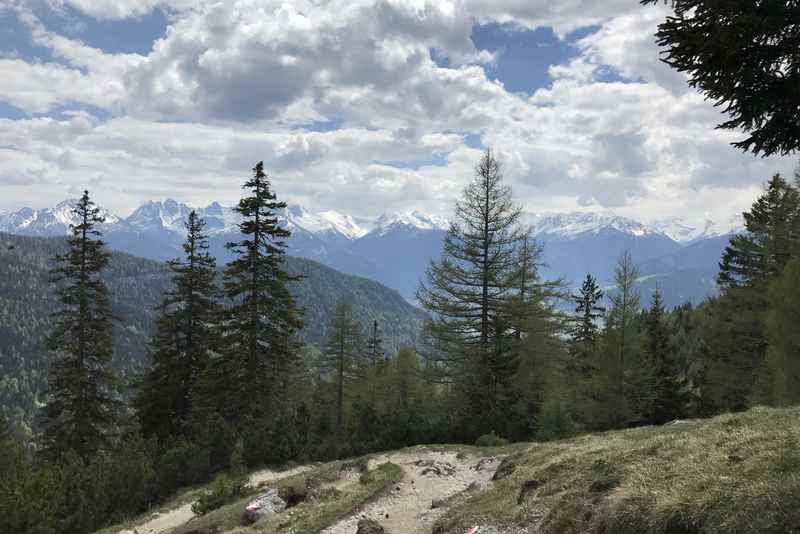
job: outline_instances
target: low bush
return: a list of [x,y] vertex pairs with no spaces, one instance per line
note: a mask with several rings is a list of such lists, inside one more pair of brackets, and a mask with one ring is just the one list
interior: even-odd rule
[[488,434],[481,435],[476,441],[474,445],[481,447],[488,447],[503,446],[508,444],[508,440],[498,435],[493,431]]

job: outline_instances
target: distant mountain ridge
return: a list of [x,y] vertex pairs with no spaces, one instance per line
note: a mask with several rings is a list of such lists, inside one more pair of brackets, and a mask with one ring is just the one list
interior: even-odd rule
[[[742,229],[741,217],[735,217],[719,222],[705,220],[695,223],[679,217],[646,223],[610,213],[572,212],[568,213],[523,213],[521,223],[530,227],[535,238],[545,246],[546,277],[561,277],[574,286],[589,272],[604,281],[612,280],[614,266],[620,254],[627,250],[642,267],[650,284],[662,279],[664,287],[682,286],[682,290],[672,295],[669,289],[664,290],[667,303],[671,305],[686,299],[698,302],[715,290],[712,282],[727,235]],[[413,300],[417,286],[431,260],[438,258],[449,222],[441,217],[416,211],[385,214],[373,219],[358,218],[335,211],[312,212],[298,205],[290,205],[279,214],[282,224],[293,232],[288,244],[290,254],[317,261],[340,271],[373,279],[399,291],[406,299]],[[150,259],[165,260],[180,255],[184,231],[183,222],[193,208],[172,199],[144,203],[124,219],[104,211],[108,221],[103,227],[105,238],[112,248]],[[0,232],[23,235],[50,236],[67,234],[71,220],[69,212],[74,201],[65,201],[52,208],[40,210],[24,208],[16,212],[0,214]],[[232,259],[225,243],[237,239],[239,217],[232,209],[214,202],[195,211],[206,220],[212,251],[222,264]],[[675,281],[677,271],[687,280]]]
[[[49,238],[11,235],[0,232],[0,323],[0,413],[16,423],[29,422],[36,409],[51,354],[45,349],[45,337],[52,327],[50,315],[57,305],[51,281],[52,258],[66,250],[66,240],[62,237]],[[327,335],[330,318],[337,303],[343,301],[351,302],[354,317],[366,332],[377,319],[385,348],[390,354],[405,346],[414,346],[427,314],[412,306],[397,292],[374,281],[338,272],[328,267],[306,259],[286,257],[286,270],[304,278],[289,285],[302,311],[304,326],[299,335],[304,342],[319,345]],[[121,320],[114,325],[115,354],[114,365],[124,378],[130,378],[142,369],[147,361],[148,340],[153,333],[155,308],[171,285],[171,273],[165,264],[114,251],[104,277],[109,287],[114,316]]]

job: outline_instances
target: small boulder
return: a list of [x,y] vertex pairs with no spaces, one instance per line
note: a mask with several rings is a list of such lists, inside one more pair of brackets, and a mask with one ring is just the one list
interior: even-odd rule
[[281,498],[277,489],[270,488],[255,499],[249,502],[245,508],[244,516],[247,521],[252,523],[267,515],[284,511],[287,507],[287,502]]
[[488,483],[484,481],[480,480],[476,480],[469,484],[467,488],[467,492],[477,492],[482,491],[488,488]]
[[357,534],[385,534],[384,528],[377,522],[371,519],[362,519],[358,521]]
[[477,471],[483,471],[492,468],[497,461],[497,457],[486,457],[479,460],[471,469]]
[[440,498],[435,498],[434,500],[433,498],[431,505],[431,509],[435,509],[444,507],[446,503],[444,499]]
[[511,457],[506,457],[500,464],[492,478],[493,481],[501,480],[509,476],[516,470],[517,466],[515,459]]
[[428,475],[432,474],[440,477],[447,476],[451,476],[455,473],[456,469],[452,464],[433,460],[421,460],[416,463],[416,465],[424,468],[421,472],[422,475]]

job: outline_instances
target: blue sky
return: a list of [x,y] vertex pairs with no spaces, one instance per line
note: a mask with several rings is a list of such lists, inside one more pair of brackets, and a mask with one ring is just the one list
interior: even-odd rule
[[647,8],[626,0],[553,2],[502,0],[362,0],[227,2],[176,0],[13,0],[0,8],[0,100],[0,210],[50,205],[89,186],[109,208],[124,214],[146,200],[173,197],[195,204],[235,201],[241,181],[254,162],[263,159],[283,197],[317,210],[333,209],[359,216],[416,209],[447,216],[482,150],[492,146],[504,161],[505,176],[523,207],[530,211],[608,210],[646,220],[676,216],[694,220],[723,219],[749,205],[765,179],[775,171],[789,172],[795,163],[788,158],[755,159],[729,147],[737,135],[712,129],[722,117],[659,60],[652,34],[668,12],[666,6]]

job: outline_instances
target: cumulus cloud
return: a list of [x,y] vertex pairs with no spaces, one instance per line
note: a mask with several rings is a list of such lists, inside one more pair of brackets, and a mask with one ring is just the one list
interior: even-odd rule
[[[28,63],[15,57],[0,58],[0,98],[31,113],[43,113],[69,103],[90,104],[111,112],[111,120],[100,121],[83,112],[58,120],[51,118],[0,121],[0,187],[18,197],[23,182],[50,175],[47,191],[56,200],[71,188],[91,185],[105,192],[107,205],[124,211],[151,197],[175,196],[191,202],[233,201],[239,193],[239,183],[256,160],[264,159],[282,195],[313,208],[344,210],[362,216],[382,211],[418,208],[445,215],[471,175],[480,151],[466,144],[464,134],[477,134],[504,158],[506,176],[527,210],[605,208],[641,218],[707,212],[712,209],[739,211],[751,202],[763,180],[777,170],[787,172],[794,164],[787,159],[755,159],[728,146],[736,134],[713,130],[721,115],[660,61],[652,36],[667,8],[645,8],[630,0],[545,2],[538,0],[331,0],[327,1],[235,0],[187,4],[179,0],[115,1],[61,0],[65,4],[98,19],[125,19],[159,8],[170,11],[170,26],[148,55],[111,54],[48,30],[28,9],[17,9],[36,43],[49,48],[62,63]],[[513,94],[487,76],[485,66],[494,57],[475,48],[470,36],[476,22],[509,22],[517,29],[551,27],[564,38],[577,28],[590,28],[575,44],[576,56],[550,69],[552,84],[529,95]],[[308,131],[313,122],[333,125],[331,131]]]

